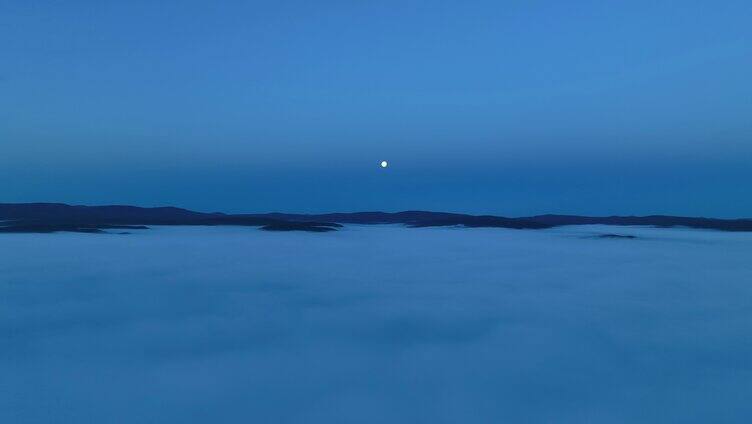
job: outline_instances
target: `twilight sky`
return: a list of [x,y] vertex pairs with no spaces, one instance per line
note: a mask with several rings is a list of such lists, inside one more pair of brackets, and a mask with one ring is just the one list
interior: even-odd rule
[[[625,214],[662,213],[752,218],[752,2],[746,1],[314,1],[214,1],[0,0],[0,202],[51,201],[92,204],[173,205],[208,211],[246,212],[279,211],[299,212],[426,209],[516,216],[540,213]],[[386,171],[378,167],[382,158],[390,161]]]

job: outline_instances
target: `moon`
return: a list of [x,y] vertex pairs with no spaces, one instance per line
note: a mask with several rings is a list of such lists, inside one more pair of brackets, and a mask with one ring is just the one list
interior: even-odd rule
[[381,161],[380,165],[382,168],[386,168],[388,166],[388,162],[386,160],[382,160],[384,161]]

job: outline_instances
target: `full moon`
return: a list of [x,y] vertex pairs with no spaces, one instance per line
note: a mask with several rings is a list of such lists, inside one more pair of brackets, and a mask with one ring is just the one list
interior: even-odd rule
[[382,168],[386,168],[388,166],[388,162],[384,160],[385,161],[381,161],[380,165]]

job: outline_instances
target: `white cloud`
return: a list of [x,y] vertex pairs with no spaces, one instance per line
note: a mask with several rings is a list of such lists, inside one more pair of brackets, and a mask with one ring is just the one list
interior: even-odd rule
[[[129,235],[13,234],[0,236],[0,421],[17,423],[56,422],[411,422],[682,422],[739,421],[752,412],[745,395],[752,391],[752,345],[747,334],[752,326],[749,299],[752,292],[752,234],[673,229],[568,227],[544,231],[350,226],[334,234],[271,233],[245,228],[158,228]],[[583,238],[598,231],[639,235],[635,241]]]

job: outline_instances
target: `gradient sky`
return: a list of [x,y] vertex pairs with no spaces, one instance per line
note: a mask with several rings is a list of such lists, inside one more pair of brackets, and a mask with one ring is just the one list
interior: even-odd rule
[[[216,1],[0,0],[0,202],[53,201],[83,204],[174,205],[207,211],[290,212],[426,209],[516,216],[540,213],[709,215],[752,218],[752,1]],[[391,163],[385,171],[378,166],[383,158]]]

